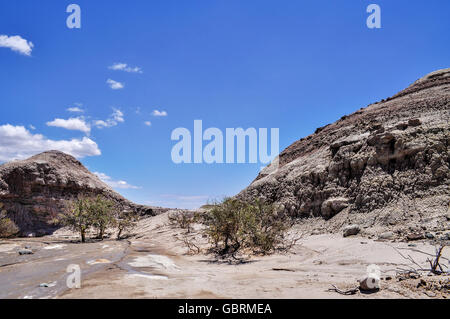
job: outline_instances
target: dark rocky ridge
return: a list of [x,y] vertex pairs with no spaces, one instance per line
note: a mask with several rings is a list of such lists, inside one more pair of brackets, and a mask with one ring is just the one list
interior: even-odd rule
[[248,188],[242,191],[237,197],[247,199],[259,197],[278,205],[281,211],[297,217],[321,217],[329,219],[341,212],[351,213],[367,213],[380,209],[389,208],[390,213],[407,201],[406,214],[423,213],[429,211],[446,214],[450,200],[450,68],[431,73],[415,82],[411,86],[390,98],[361,109],[327,126],[317,129],[315,133],[292,144],[278,156],[279,169],[275,162],[264,169]]
[[7,163],[0,166],[0,202],[4,204],[2,210],[6,210],[8,217],[12,219],[20,229],[21,236],[30,234],[43,235],[56,229],[50,222],[65,208],[66,201],[76,199],[79,195],[88,196],[101,195],[113,201],[124,210],[132,210],[142,215],[154,215],[166,211],[166,209],[139,205],[133,203],[114,191],[88,170],[74,157],[58,151],[49,151],[34,156],[26,160]]

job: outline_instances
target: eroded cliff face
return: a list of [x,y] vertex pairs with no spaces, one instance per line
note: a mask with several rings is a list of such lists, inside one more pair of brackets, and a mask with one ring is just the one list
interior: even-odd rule
[[342,117],[339,121],[318,129],[315,133],[294,143],[282,152],[279,157],[279,168],[274,170],[274,163],[262,171],[249,187],[242,191],[238,196],[245,199],[260,197],[277,204],[283,212],[296,216],[321,216],[325,219],[329,219],[344,210],[348,213],[365,213],[386,207],[397,207],[404,201],[408,202],[408,214],[418,211],[427,213],[427,209],[446,212],[450,201],[450,69],[444,69],[432,73],[415,82],[411,86],[392,97],[359,110],[351,115]]
[[52,224],[52,220],[67,207],[67,202],[75,199],[79,196],[94,196],[101,195],[113,201],[124,210],[133,210],[140,214],[153,215],[165,210],[160,208],[137,205],[125,199],[100,180],[97,176],[88,171],[80,162],[71,156],[57,151],[49,151],[32,157],[26,160],[7,163],[0,166],[0,203],[4,203],[2,210],[7,211],[7,216],[14,221],[19,228],[21,235],[43,235],[52,232],[56,227]]

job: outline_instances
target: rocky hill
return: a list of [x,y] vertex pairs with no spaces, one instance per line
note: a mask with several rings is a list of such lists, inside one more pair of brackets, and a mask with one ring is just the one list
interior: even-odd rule
[[134,204],[114,191],[88,170],[77,160],[73,157],[64,153],[56,151],[49,151],[37,155],[25,160],[7,163],[0,166],[0,201],[9,218],[13,220],[19,228],[22,235],[43,235],[51,232],[54,228],[50,222],[65,208],[68,200],[76,199],[79,195],[88,196],[101,195],[113,201],[125,210],[133,210],[142,215],[154,215],[166,210],[165,209]]
[[449,228],[445,218],[450,200],[450,69],[444,69],[429,74],[394,96],[363,108],[333,123],[317,129],[315,133],[294,143],[282,152],[277,160],[263,170],[250,186],[237,196],[246,199],[260,197],[278,205],[281,211],[297,217],[321,217],[325,220],[335,221],[333,226],[340,227],[347,223],[356,222],[368,228],[376,226],[408,225],[411,230],[429,220],[431,228],[441,226]]

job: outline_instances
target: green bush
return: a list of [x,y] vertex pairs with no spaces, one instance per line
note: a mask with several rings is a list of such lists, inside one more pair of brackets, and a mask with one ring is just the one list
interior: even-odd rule
[[133,212],[129,211],[123,211],[115,221],[114,224],[116,225],[117,229],[117,240],[120,240],[123,232],[128,231],[135,227],[138,219],[138,215]]
[[198,217],[194,212],[184,211],[176,211],[168,215],[168,219],[170,224],[178,227],[184,229],[186,229],[189,234],[191,231],[192,224],[193,224],[198,221]]
[[114,203],[99,196],[95,197],[97,198],[89,200],[89,205],[90,215],[92,219],[92,225],[98,232],[97,238],[103,240],[105,230],[109,227],[116,225],[116,210],[114,206]]
[[7,217],[7,213],[6,210],[2,210],[3,206],[3,203],[0,203],[0,238],[7,238],[11,237],[15,235],[19,232],[19,228],[16,225],[11,219]]
[[75,201],[70,203],[68,209],[60,217],[60,221],[63,225],[67,226],[73,230],[80,233],[81,240],[84,244],[86,240],[86,232],[92,227],[98,231],[98,238],[103,239],[105,228],[115,225],[116,220],[114,215],[115,211],[113,203],[99,196],[95,198],[83,198],[81,197]]
[[287,217],[278,215],[275,210],[273,205],[267,204],[260,200],[249,203],[237,199],[229,198],[220,203],[215,205],[203,215],[202,222],[206,227],[205,231],[211,243],[214,245],[213,250],[220,256],[234,256],[241,251],[248,250],[253,253],[267,254],[279,248],[284,248],[284,237],[285,233],[290,226],[290,221]]
[[60,221],[63,225],[68,227],[73,230],[80,233],[81,241],[84,243],[86,240],[86,233],[93,224],[93,219],[91,215],[90,204],[90,200],[85,198],[80,198],[75,201],[70,203],[68,209],[64,213],[60,215]]

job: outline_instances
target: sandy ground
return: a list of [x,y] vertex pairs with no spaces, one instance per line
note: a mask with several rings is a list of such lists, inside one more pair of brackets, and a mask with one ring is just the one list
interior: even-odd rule
[[[210,255],[188,255],[186,247],[180,240],[184,231],[168,225],[167,213],[140,221],[138,234],[130,239],[121,241],[109,240],[81,244],[71,240],[67,233],[59,232],[45,238],[8,240],[0,242],[0,298],[236,298],[445,298],[449,296],[439,292],[432,293],[416,288],[419,279],[399,281],[395,278],[389,279],[398,267],[414,266],[410,262],[401,257],[393,247],[426,266],[426,256],[416,250],[434,253],[434,247],[424,242],[405,243],[382,242],[360,237],[343,237],[338,234],[327,234],[304,237],[296,244],[290,253],[255,257],[244,263],[236,265],[217,261]],[[382,272],[381,290],[375,293],[346,296],[328,291],[332,284],[344,289],[357,287],[357,280],[366,274],[367,267],[373,264],[379,266]],[[71,264],[78,264],[81,269],[81,289],[67,288],[66,281],[68,274],[65,269]],[[18,249],[29,246],[35,254],[19,256]],[[441,276],[430,280],[448,281],[448,277]],[[448,248],[444,253],[444,258],[450,258]]]

